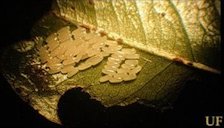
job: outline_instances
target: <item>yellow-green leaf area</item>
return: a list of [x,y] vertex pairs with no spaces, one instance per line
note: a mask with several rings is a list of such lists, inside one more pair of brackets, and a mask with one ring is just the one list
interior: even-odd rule
[[[60,7],[60,11],[66,19],[72,22],[94,26],[107,32],[113,37],[122,38],[126,44],[133,46],[160,56],[164,56],[168,58],[181,57],[191,61],[201,63],[216,68],[220,69],[220,55],[221,51],[220,46],[220,33],[219,29],[220,21],[219,4],[218,0],[211,2],[207,0],[200,0],[196,1],[192,0],[188,1],[176,0],[165,0],[161,1],[155,0],[144,0],[140,1],[136,0],[118,0],[94,1],[85,0],[81,1],[77,0],[70,0],[66,4],[66,6],[60,6],[63,1],[59,0],[56,2]],[[80,9],[70,10],[70,8],[83,8],[80,13]],[[86,4],[85,9],[80,3]],[[90,21],[90,20],[95,20],[97,23]],[[94,19],[93,18],[92,14],[94,15]]]
[[[166,104],[171,102],[172,97],[175,97],[184,84],[188,79],[194,77],[193,74],[198,71],[179,62],[179,57],[187,60],[209,66],[213,68],[220,68],[220,36],[219,25],[220,13],[219,2],[210,2],[206,0],[190,1],[186,2],[182,0],[165,0],[161,1],[155,0],[87,0],[57,0],[56,3],[59,9],[59,13],[55,7],[53,10],[54,14],[50,13],[43,17],[32,29],[33,43],[30,50],[21,52],[16,48],[24,47],[27,41],[18,42],[15,47],[7,48],[2,58],[2,65],[3,73],[16,92],[20,95],[22,99],[27,100],[40,113],[52,121],[59,123],[57,116],[57,103],[61,96],[68,90],[75,87],[82,87],[92,98],[97,100],[107,107],[118,105],[124,106],[136,102],[154,104],[152,103]],[[99,80],[102,75],[102,70],[108,58],[105,58],[100,64],[78,73],[71,78],[66,78],[63,74],[57,75],[45,74],[33,61],[38,58],[36,49],[48,35],[67,25],[71,26],[73,30],[79,25],[83,25],[95,28],[108,34],[108,37],[122,40],[123,46],[128,47],[136,48],[140,58],[139,63],[142,67],[141,71],[138,75],[136,80],[117,84],[113,84],[108,82],[100,83]]]

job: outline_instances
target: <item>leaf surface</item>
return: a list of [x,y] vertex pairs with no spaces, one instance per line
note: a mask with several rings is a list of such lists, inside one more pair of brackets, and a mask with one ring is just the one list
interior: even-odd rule
[[[75,87],[82,87],[84,91],[88,92],[91,97],[99,101],[106,107],[118,105],[124,106],[136,102],[147,104],[160,105],[166,105],[170,103],[188,79],[192,79],[194,74],[197,70],[172,60],[178,57],[188,62],[197,63],[216,69],[220,69],[220,44],[219,19],[220,15],[219,2],[213,2],[202,0],[196,1],[166,0],[162,1],[152,0],[135,1],[121,0],[104,1],[72,0],[57,0],[56,4],[58,7],[53,10],[57,17],[51,13],[42,18],[33,28],[32,33],[35,38],[31,42],[25,41],[19,42],[14,46],[6,50],[3,56],[2,61],[3,73],[17,93],[25,100],[29,100],[31,105],[47,118],[58,123],[60,122],[57,116],[57,104],[60,97],[68,90]],[[121,39],[125,47],[133,47],[138,49],[137,52],[141,55],[140,64],[143,68],[136,80],[128,82],[123,82],[119,84],[100,83],[101,71],[107,60],[105,59],[98,65],[87,70],[80,72],[68,80],[63,74],[50,75],[44,72],[32,61],[36,56],[36,47],[50,34],[62,27],[67,25],[73,26],[74,28],[78,25],[85,25],[107,33],[108,36],[116,40]]]
[[190,61],[196,62],[210,66],[214,68],[220,69],[220,33],[219,29],[220,23],[220,1],[218,0],[214,2],[207,0],[201,0],[197,1],[193,0],[188,1],[176,0],[166,0],[162,1],[154,0],[131,1],[127,0],[97,1],[90,2],[87,0],[82,1],[74,0],[70,0],[70,2],[58,0],[57,2],[59,6],[59,14],[67,20],[73,22],[95,27],[108,33],[110,37],[120,38],[127,44],[148,52],[170,59],[177,57],[180,57]]

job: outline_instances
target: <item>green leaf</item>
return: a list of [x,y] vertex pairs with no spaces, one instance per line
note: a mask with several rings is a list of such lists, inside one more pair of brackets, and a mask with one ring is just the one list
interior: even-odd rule
[[204,0],[194,1],[188,1],[166,0],[162,1],[152,0],[134,1],[124,0],[116,1],[118,0],[106,1],[96,1],[90,2],[87,0],[82,1],[76,0],[70,0],[69,2],[61,0],[57,0],[59,7],[59,12],[56,14],[71,22],[83,24],[97,28],[106,32],[112,37],[116,39],[121,38],[125,43],[129,45],[154,54],[158,56],[161,56],[171,60],[177,57],[193,62],[200,63],[215,68],[220,69],[220,33],[219,29],[220,23],[220,1],[212,2]]
[[[57,114],[57,104],[59,99],[67,90],[77,87],[82,87],[84,91],[88,92],[92,98],[97,100],[107,107],[118,105],[124,106],[136,102],[157,105],[157,107],[170,104],[188,79],[193,79],[197,68],[215,73],[219,73],[220,65],[220,34],[219,27],[220,11],[218,0],[214,3],[205,0],[193,1],[185,1],[167,0],[161,1],[145,0],[141,1],[117,0],[106,1],[70,0],[57,0],[52,11],[58,16],[56,16],[50,13],[43,17],[34,27],[32,31],[33,41],[25,41],[19,42],[5,51],[2,58],[3,62],[2,65],[3,73],[13,88],[24,100],[28,100],[33,108],[50,120],[54,122],[60,123]],[[44,38],[67,24],[75,28],[79,25],[84,25],[91,28],[95,28],[100,31],[106,32],[109,37],[115,40],[122,40],[125,46],[137,48],[137,52],[141,55],[140,64],[143,68],[136,80],[128,82],[123,82],[119,84],[100,83],[101,71],[106,62],[106,58],[98,65],[87,70],[80,72],[68,80],[61,74],[51,75],[39,68],[33,60],[38,57],[36,48],[42,43]]]

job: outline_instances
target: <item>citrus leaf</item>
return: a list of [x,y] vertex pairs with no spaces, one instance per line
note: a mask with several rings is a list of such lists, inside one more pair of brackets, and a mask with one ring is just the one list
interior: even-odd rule
[[[207,0],[192,1],[170,0],[158,1],[151,0],[135,1],[123,0],[119,1],[115,0],[109,1],[94,1],[90,2],[87,0],[82,1],[74,0],[70,0],[70,2],[58,0],[60,16],[63,16],[66,20],[94,27],[109,33],[109,36],[116,38],[120,38],[127,44],[146,51],[172,60],[173,59],[178,57],[188,61],[203,64],[205,65],[205,70],[211,70],[206,68],[208,66],[213,67],[215,72],[220,72],[214,69],[220,69],[220,33],[219,29],[220,21],[220,4],[219,0],[215,2]],[[202,67],[195,64],[195,67],[201,68]],[[202,69],[204,69],[203,65]]]
[[[29,101],[29,103],[43,115],[50,120],[59,123],[60,122],[57,116],[57,104],[60,97],[68,90],[75,87],[82,87],[84,91],[88,92],[91,97],[101,102],[103,105],[108,107],[116,105],[124,106],[136,102],[147,104],[160,105],[164,105],[169,104],[184,85],[185,81],[194,77],[193,75],[197,70],[185,65],[188,65],[206,70],[217,74],[220,67],[220,44],[219,19],[220,15],[219,2],[214,3],[202,0],[186,2],[173,0],[156,1],[130,1],[126,0],[116,1],[91,1],[85,0],[81,1],[77,0],[58,0],[52,11],[58,16],[48,14],[39,21],[33,28],[32,33],[35,38],[30,41],[25,41],[19,42],[5,51],[2,59],[3,61],[2,65],[4,75],[15,90],[23,99]],[[103,83],[99,82],[101,71],[106,62],[105,58],[99,65],[81,72],[69,79],[61,74],[51,75],[39,68],[35,61],[38,44],[42,43],[47,36],[62,27],[67,25],[73,26],[74,28],[78,25],[84,25],[91,28],[95,28],[99,31],[103,31],[110,37],[116,40],[122,40],[125,46],[137,48],[137,53],[141,54],[140,64],[143,68],[135,81],[127,82],[123,82],[119,84]]]

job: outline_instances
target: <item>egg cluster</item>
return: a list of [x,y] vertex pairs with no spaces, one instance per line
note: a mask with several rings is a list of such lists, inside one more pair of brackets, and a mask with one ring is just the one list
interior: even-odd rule
[[136,74],[140,71],[142,67],[138,65],[139,54],[136,54],[136,53],[135,49],[132,49],[124,48],[120,50],[113,53],[112,53],[110,57],[108,57],[108,60],[102,71],[103,74],[106,74],[100,78],[100,82],[104,82],[108,81],[111,83],[119,83],[123,81],[128,81],[136,79]]
[[39,54],[41,63],[45,65],[45,69],[51,74],[59,73],[66,74],[68,78],[69,78],[76,74],[80,71],[87,69],[100,63],[106,56],[108,59],[107,63],[102,70],[103,75],[100,79],[100,82],[104,82],[108,81],[111,83],[119,83],[123,81],[127,81],[136,79],[136,74],[141,70],[141,66],[138,65],[139,54],[137,54],[135,49],[131,48],[124,48],[116,41],[110,40],[105,36],[101,36],[94,32],[87,32],[87,28],[79,27],[71,32],[70,26],[67,26],[62,28],[55,33],[48,36],[45,41],[46,42],[43,46],[39,48]]

